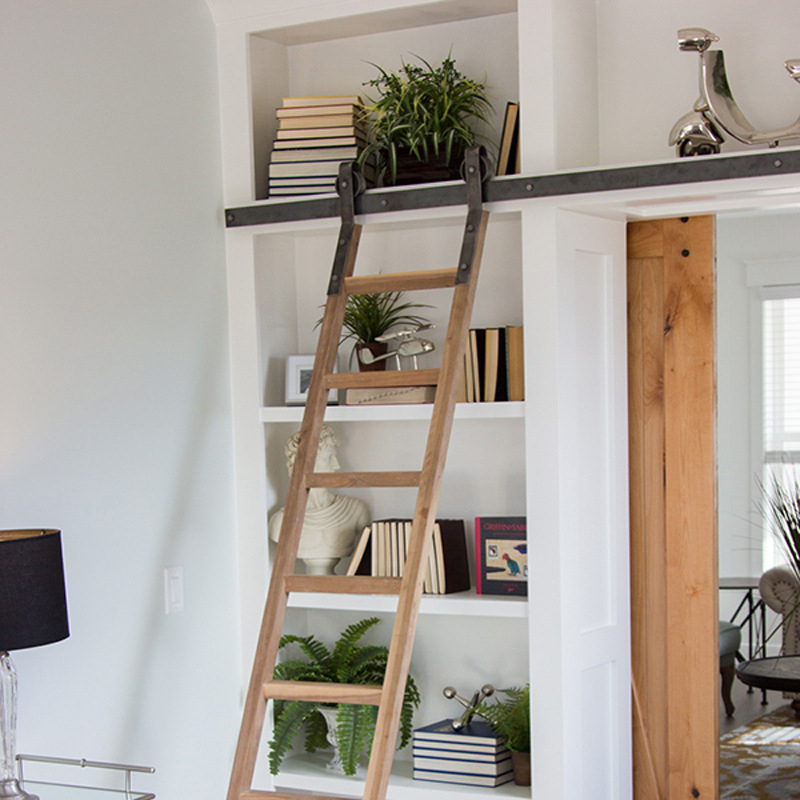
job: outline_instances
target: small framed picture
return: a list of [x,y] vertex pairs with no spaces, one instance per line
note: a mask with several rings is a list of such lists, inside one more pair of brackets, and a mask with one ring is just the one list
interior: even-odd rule
[[[285,401],[287,405],[305,405],[311,380],[315,357],[314,355],[292,355],[287,357],[285,377]],[[328,403],[336,403],[338,399],[338,390],[332,389],[329,394]]]

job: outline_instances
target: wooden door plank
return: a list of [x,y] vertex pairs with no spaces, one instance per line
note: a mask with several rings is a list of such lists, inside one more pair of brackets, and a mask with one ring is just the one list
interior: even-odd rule
[[718,791],[718,619],[715,432],[716,400],[714,365],[714,221],[711,216],[666,221],[664,232],[665,302],[664,398],[665,404],[665,493],[668,647],[667,651],[669,724],[669,795],[714,800]]
[[658,753],[655,766],[661,792],[665,792],[668,785],[668,713],[667,690],[669,677],[667,659],[667,579],[664,567],[667,535],[664,511],[665,498],[664,493],[665,446],[664,437],[664,284],[663,261],[655,258],[642,259],[643,301],[644,324],[643,331],[644,369],[643,373],[644,431],[645,506],[644,510],[647,556],[645,576],[646,600],[643,611],[647,621],[646,660],[647,691],[645,708],[649,719],[658,720],[658,724],[649,726],[649,741],[654,753]]
[[627,234],[627,255],[629,259],[652,258],[661,258],[663,254],[663,220],[650,220],[629,224]]
[[634,788],[636,800],[667,800],[680,797],[715,798],[718,790],[717,728],[718,712],[717,594],[714,345],[714,219],[706,217],[632,223],[628,230],[629,374],[632,638],[632,671],[636,696],[634,724]]

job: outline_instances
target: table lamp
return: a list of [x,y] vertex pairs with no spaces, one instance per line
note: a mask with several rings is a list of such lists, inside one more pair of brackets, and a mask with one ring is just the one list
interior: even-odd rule
[[23,790],[17,781],[16,753],[17,675],[8,651],[39,646],[65,639],[69,634],[60,534],[58,530],[29,530],[0,530],[0,744],[2,748],[2,760],[0,776],[0,800],[39,800]]

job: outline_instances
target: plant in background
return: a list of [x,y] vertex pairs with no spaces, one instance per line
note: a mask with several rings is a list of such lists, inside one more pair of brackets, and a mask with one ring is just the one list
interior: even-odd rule
[[488,116],[494,110],[487,94],[486,84],[466,77],[456,68],[455,60],[448,55],[439,66],[434,67],[426,60],[417,56],[421,64],[409,64],[403,61],[399,72],[389,72],[374,63],[380,74],[365,83],[378,92],[378,99],[370,98],[363,115],[369,120],[368,144],[359,157],[362,166],[375,153],[378,159],[378,169],[387,167],[393,184],[397,181],[398,156],[403,149],[418,161],[427,162],[440,155],[448,166],[455,158],[460,162],[464,150],[475,143],[477,137],[472,127],[477,120],[488,124]]
[[789,485],[784,485],[774,476],[769,486],[761,486],[762,501],[762,513],[774,535],[790,567],[800,582],[800,485],[795,478]]
[[402,292],[386,292],[352,296],[348,299],[342,327],[347,331],[341,342],[351,339],[358,343],[369,343],[374,342],[393,327],[403,324],[410,325],[426,324],[427,320],[419,315],[408,313],[413,308],[431,307],[423,304],[401,301]]
[[[312,635],[303,637],[287,634],[281,638],[279,649],[296,643],[305,657],[286,660],[278,663],[274,671],[274,679],[279,680],[315,681],[330,683],[370,684],[382,685],[384,679],[388,656],[388,647],[380,645],[358,645],[359,641],[367,631],[380,621],[376,616],[362,620],[347,627],[331,650]],[[269,744],[269,765],[272,774],[277,774],[284,757],[305,724],[305,748],[308,753],[328,746],[326,721],[318,709],[329,704],[293,700],[276,702],[273,737]],[[346,704],[338,704],[337,720],[339,753],[345,774],[354,775],[360,756],[371,749],[378,707]],[[413,732],[412,721],[414,709],[420,704],[420,696],[413,678],[408,675],[401,712],[399,750],[409,742]]]
[[515,687],[499,690],[503,694],[507,695],[508,699],[504,700],[497,699],[494,703],[481,703],[477,708],[477,713],[487,719],[498,734],[504,737],[506,741],[506,745],[511,752],[524,753],[530,751],[530,687],[527,683],[524,687]]
[[[348,299],[343,321],[343,329],[346,333],[341,338],[340,345],[349,340],[354,341],[354,348],[351,354],[351,362],[356,351],[360,346],[374,344],[378,338],[394,327],[400,325],[410,325],[414,326],[427,324],[428,320],[414,313],[410,313],[412,309],[431,307],[425,304],[409,302],[401,302],[402,292],[384,292],[360,295],[352,295]],[[320,318],[316,326],[322,322]]]
[[517,785],[529,786],[531,782],[530,746],[530,684],[524,686],[498,690],[509,698],[505,701],[498,699],[493,704],[483,703],[478,705],[477,712],[489,721],[495,731],[505,739],[505,744],[511,752],[514,780]]

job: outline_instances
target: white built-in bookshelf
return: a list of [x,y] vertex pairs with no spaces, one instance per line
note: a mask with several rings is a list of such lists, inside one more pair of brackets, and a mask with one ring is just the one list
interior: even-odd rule
[[[376,72],[370,61],[395,68],[415,53],[440,61],[451,50],[461,70],[489,82],[497,110],[496,129],[483,131],[498,142],[506,100],[518,100],[517,17],[514,2],[485,3],[379,3],[348,4],[367,12],[324,20],[325,9],[302,8],[220,25],[221,89],[224,127],[226,206],[263,202],[276,110],[283,96],[355,93]],[[284,503],[288,482],[283,453],[284,441],[299,428],[303,409],[284,404],[284,366],[287,355],[313,353],[339,225],[335,219],[247,228],[229,232],[228,251],[235,417],[237,425],[237,485],[243,568],[242,608],[244,636],[254,637],[272,552],[266,540],[264,517]],[[459,713],[457,704],[442,697],[444,685],[454,684],[465,694],[489,681],[501,685],[525,683],[529,674],[528,602],[523,599],[477,595],[424,596],[412,670],[424,698],[415,720],[421,725]],[[476,515],[525,515],[525,402],[458,404],[438,515],[466,520],[471,567],[474,571],[473,520]],[[331,405],[325,417],[342,441],[337,455],[344,469],[419,469],[432,407],[424,405],[358,406]],[[450,266],[458,258],[465,211],[457,208],[402,213],[364,222],[356,273],[387,272]],[[520,213],[498,213],[489,227],[472,324],[478,328],[523,323]],[[388,641],[394,598],[332,595],[292,595],[286,624],[294,630],[332,637],[347,624],[375,612],[386,618],[375,637]],[[463,796],[530,797],[530,789],[465,790],[454,786],[413,781],[408,773],[410,754],[400,752],[388,797],[402,798]],[[312,760],[296,755],[275,783],[288,788],[348,794],[349,788]],[[432,306],[421,311],[437,326],[426,334],[438,347],[423,364],[438,367],[451,297],[448,290],[414,294],[412,300]],[[376,518],[411,514],[415,494],[409,490],[369,490],[359,493]],[[491,659],[476,657],[477,641],[497,654]],[[349,347],[341,347],[339,369],[348,370]],[[449,642],[447,652],[437,653],[437,640]],[[504,44],[491,48],[475,46],[478,42]],[[496,640],[500,629],[509,641]]]

